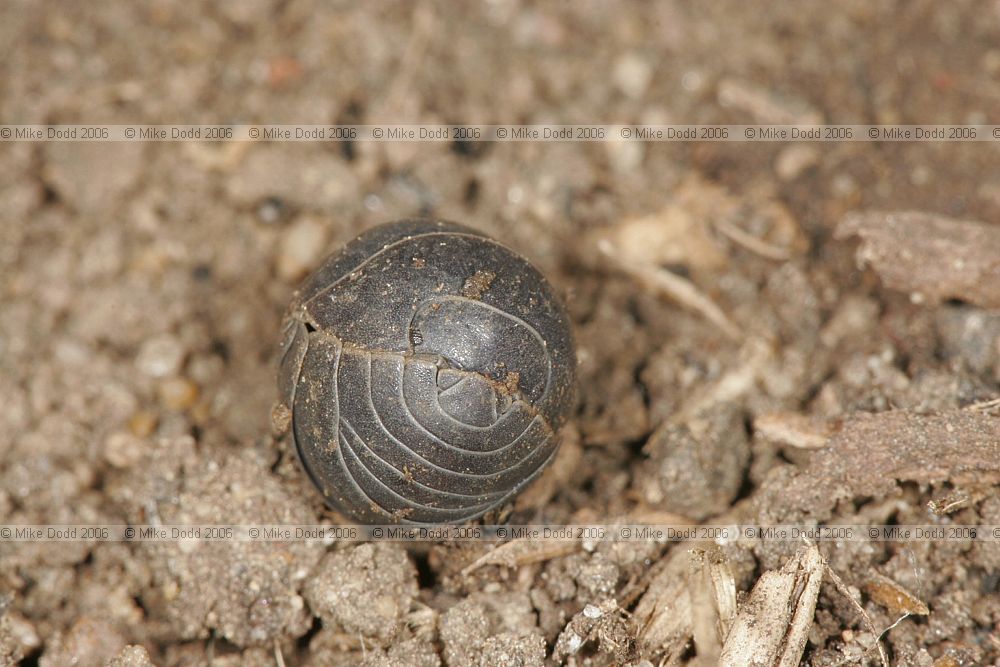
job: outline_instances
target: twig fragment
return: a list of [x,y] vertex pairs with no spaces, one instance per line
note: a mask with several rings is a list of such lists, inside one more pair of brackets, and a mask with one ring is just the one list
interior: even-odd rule
[[701,315],[714,324],[730,339],[737,340],[741,338],[740,330],[715,302],[695,286],[691,281],[658,266],[642,264],[631,265],[622,261],[616,261],[616,266],[625,273],[635,278],[646,287],[672,299],[681,305],[688,308]]
[[792,254],[790,250],[764,241],[726,220],[715,220],[716,229],[725,236],[734,242],[750,251],[767,259],[778,261],[786,261],[791,258]]
[[508,567],[517,567],[529,564],[536,563],[571,554],[579,548],[579,543],[571,540],[545,541],[536,541],[528,539],[518,539],[501,545],[485,554],[462,570],[462,575],[467,575],[475,570],[488,565],[498,565]]
[[837,573],[832,569],[824,559],[823,563],[825,568],[826,573],[836,588],[860,614],[866,627],[875,639],[875,644],[883,667],[889,667],[889,661],[881,642],[882,633],[877,631],[871,618],[860,604],[847,586]]

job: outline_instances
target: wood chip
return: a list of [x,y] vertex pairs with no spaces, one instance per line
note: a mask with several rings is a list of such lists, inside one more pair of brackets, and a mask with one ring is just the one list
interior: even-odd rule
[[949,299],[958,299],[986,308],[1000,308],[1000,226],[971,221],[965,221],[919,212],[863,212],[847,215],[836,229],[835,238],[859,237],[862,241],[857,253],[859,264],[872,266],[887,287],[909,293],[915,302],[927,301],[936,303]]
[[806,467],[789,475],[775,474],[763,484],[755,500],[762,510],[757,518],[764,522],[797,521],[804,513],[814,520],[824,521],[839,500],[864,496],[879,498],[895,493],[897,482],[907,481],[930,484],[948,481],[954,485],[976,486],[1000,483],[1000,419],[982,411],[960,409],[932,415],[918,414],[900,410],[874,414],[860,413],[848,417],[826,447],[815,452]]
[[765,572],[757,582],[745,604],[741,607],[723,648],[719,664],[724,666],[773,665],[780,667],[799,666],[814,615],[820,587],[825,569],[822,557],[814,544],[800,548],[781,569]]

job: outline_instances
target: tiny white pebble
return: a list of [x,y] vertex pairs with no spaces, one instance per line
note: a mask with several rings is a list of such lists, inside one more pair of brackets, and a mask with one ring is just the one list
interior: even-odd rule
[[593,619],[600,618],[603,614],[600,608],[592,604],[585,605],[583,612],[584,616]]
[[925,165],[919,165],[912,170],[910,174],[910,181],[912,185],[919,186],[926,185],[932,178],[932,172],[930,168]]
[[151,377],[160,378],[176,375],[182,366],[185,354],[185,350],[177,338],[169,334],[164,334],[150,339],[144,342],[136,357],[136,364],[140,371]]
[[277,269],[279,276],[288,281],[296,281],[302,278],[318,259],[323,252],[327,236],[326,226],[318,220],[306,218],[293,225],[282,239],[277,257]]
[[618,59],[614,67],[613,76],[616,86],[629,97],[635,99],[642,97],[646,91],[652,78],[653,71],[649,62],[636,54],[631,53],[624,55]]
[[188,554],[193,552],[199,548],[201,542],[196,538],[183,538],[178,541],[178,550],[182,553]]
[[783,149],[778,155],[775,162],[775,171],[780,179],[787,182],[795,179],[806,170],[818,163],[820,156],[819,151],[813,146],[805,144],[794,144]]
[[699,72],[693,71],[688,71],[683,74],[681,81],[682,86],[686,91],[693,92],[700,90],[703,86],[704,80],[703,76]]

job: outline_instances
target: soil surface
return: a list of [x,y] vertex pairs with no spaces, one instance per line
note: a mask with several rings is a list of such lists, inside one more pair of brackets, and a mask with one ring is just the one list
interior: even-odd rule
[[[579,403],[552,468],[508,509],[511,522],[1000,524],[1000,421],[990,400],[1000,394],[1000,320],[996,248],[1000,246],[1000,153],[989,143],[50,143],[0,143],[0,523],[311,523],[334,520],[271,425],[281,316],[300,280],[341,244],[374,224],[419,215],[459,221],[499,239],[535,262],[565,297],[578,347]],[[9,3],[0,8],[0,115],[4,123],[545,123],[998,123],[1000,9],[972,2],[810,2],[784,6],[726,1],[707,3],[323,3],[310,0],[235,0],[204,4],[161,0],[147,4]],[[0,542],[0,665],[302,665],[429,666],[707,664],[734,654],[723,629],[747,630],[790,581],[805,625],[790,615],[782,651],[801,641],[804,664],[974,665],[1000,661],[1000,546],[976,542],[819,542],[819,557],[800,543],[747,540],[724,544],[602,543],[520,551],[489,559],[490,544],[413,544]]]

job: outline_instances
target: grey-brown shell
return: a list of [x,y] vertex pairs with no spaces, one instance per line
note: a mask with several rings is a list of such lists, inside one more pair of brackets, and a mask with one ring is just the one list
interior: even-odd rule
[[572,409],[575,385],[575,357],[567,317],[550,284],[527,260],[487,236],[454,223],[408,219],[370,229],[325,261],[303,284],[285,320],[279,383],[282,400],[291,412],[292,437],[304,467],[328,504],[360,522],[459,523],[479,516],[509,500],[535,478],[553,457],[558,444],[556,433]]

